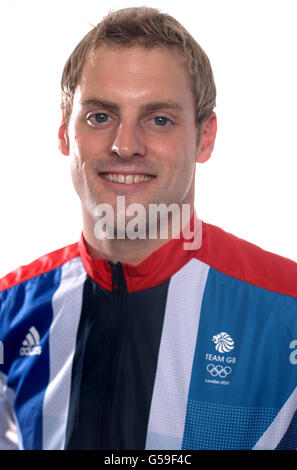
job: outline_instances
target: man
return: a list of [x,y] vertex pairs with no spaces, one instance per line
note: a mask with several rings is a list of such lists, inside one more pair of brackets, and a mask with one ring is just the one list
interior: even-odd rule
[[[60,151],[70,159],[73,182],[81,201],[84,228],[80,242],[49,254],[1,279],[0,306],[0,339],[2,343],[0,439],[2,448],[53,449],[296,449],[297,357],[297,266],[294,262],[269,253],[197,219],[194,208],[195,163],[208,161],[213,149],[216,135],[215,88],[209,60],[197,43],[176,20],[151,8],[132,8],[111,13],[80,42],[66,64],[62,79],[62,121],[59,131]],[[161,206],[171,210],[153,212]]]

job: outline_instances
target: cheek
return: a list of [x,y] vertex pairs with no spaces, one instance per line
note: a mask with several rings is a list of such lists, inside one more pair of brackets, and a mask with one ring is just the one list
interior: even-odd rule
[[87,165],[89,153],[88,144],[83,140],[76,137],[78,136],[73,136],[70,155],[71,157],[71,162],[70,167],[71,171],[71,175],[74,187],[77,193],[81,194],[84,186],[85,186]]
[[70,130],[69,138],[70,138],[72,154],[78,159],[85,160],[92,156],[100,144],[100,140],[96,134],[82,124],[78,118],[73,124]]
[[172,174],[174,178],[179,179],[190,179],[195,167],[195,156],[193,150],[185,147],[180,147],[177,145],[172,149],[172,153],[168,153],[166,161],[167,166],[167,170]]
[[82,166],[77,158],[73,158],[71,162],[71,167],[70,165],[71,172],[71,176],[74,187],[79,196],[80,195],[81,195],[83,184],[84,177],[83,176]]
[[194,148],[190,147],[180,147],[178,152],[178,148],[176,146],[175,151],[174,158],[170,158],[168,161],[169,164],[168,169],[171,175],[171,185],[172,189],[182,200],[185,199],[186,195],[190,193],[195,183],[195,172],[196,168],[195,153]]
[[72,174],[76,179],[80,176],[81,179],[85,179],[86,177],[90,178],[93,172],[92,170],[93,162],[95,161],[98,154],[98,148],[93,144],[92,140],[86,139],[80,137],[74,136],[72,143],[70,155],[71,157],[71,170]]
[[88,143],[86,139],[83,139],[77,136],[78,135],[73,135],[71,148],[71,154],[74,160],[78,161],[82,161],[86,158],[84,157],[89,154],[88,147]]

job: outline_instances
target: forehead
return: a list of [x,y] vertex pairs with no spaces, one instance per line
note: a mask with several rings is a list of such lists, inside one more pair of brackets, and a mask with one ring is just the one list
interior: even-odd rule
[[191,88],[191,81],[182,57],[176,50],[165,47],[155,47],[148,49],[141,46],[108,46],[104,45],[98,47],[94,53],[87,61],[83,69],[74,97],[81,100],[91,97],[97,97],[121,100],[150,100],[172,100],[179,101],[184,105],[193,104],[193,98]]

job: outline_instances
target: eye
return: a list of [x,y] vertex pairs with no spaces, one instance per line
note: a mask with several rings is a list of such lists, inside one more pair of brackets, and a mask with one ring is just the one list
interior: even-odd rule
[[169,118],[162,116],[157,116],[153,118],[154,124],[158,125],[156,126],[161,126],[163,127],[167,125],[168,124],[172,124],[172,122]]
[[87,122],[91,125],[93,126],[97,124],[103,124],[107,122],[108,122],[109,118],[108,114],[100,112],[99,112],[87,116]]

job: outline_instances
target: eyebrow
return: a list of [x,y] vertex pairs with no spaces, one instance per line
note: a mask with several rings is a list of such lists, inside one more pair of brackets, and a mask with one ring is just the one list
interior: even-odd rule
[[[153,112],[158,110],[167,109],[179,110],[180,111],[184,108],[178,103],[170,100],[168,101],[160,101],[148,103],[141,106],[141,110],[144,112]],[[89,106],[91,105],[99,107],[103,107],[112,111],[117,112],[121,109],[116,103],[109,101],[98,99],[90,98],[82,101],[82,106]]]

